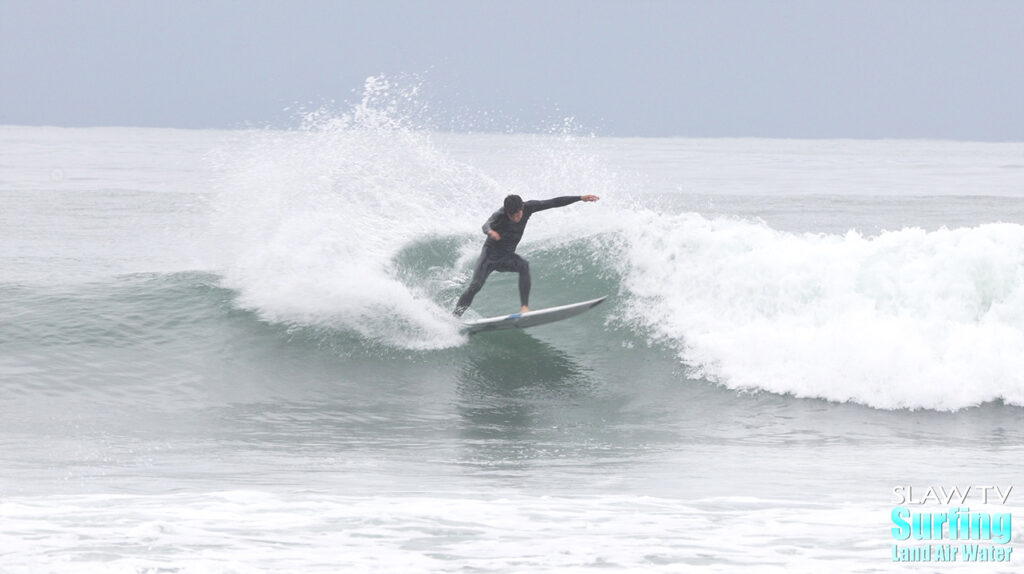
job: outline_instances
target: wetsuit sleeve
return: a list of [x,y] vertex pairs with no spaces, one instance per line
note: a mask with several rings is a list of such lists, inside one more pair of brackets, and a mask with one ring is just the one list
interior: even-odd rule
[[498,222],[499,218],[504,215],[504,211],[500,210],[494,213],[482,226],[482,230],[485,235],[488,234],[489,230],[494,229],[493,225]]
[[532,213],[558,207],[562,207],[576,202],[581,200],[581,196],[563,196],[551,199],[543,200],[532,200],[524,203],[524,207],[528,207]]

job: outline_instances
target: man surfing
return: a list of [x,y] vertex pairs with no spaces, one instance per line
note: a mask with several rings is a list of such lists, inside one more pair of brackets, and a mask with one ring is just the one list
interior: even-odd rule
[[597,195],[566,196],[545,200],[532,200],[524,202],[519,195],[508,195],[504,200],[503,207],[494,213],[482,226],[482,230],[487,236],[470,282],[466,290],[460,297],[454,310],[454,315],[459,318],[470,305],[491,272],[517,272],[519,276],[519,290],[522,314],[529,311],[528,302],[531,285],[528,261],[516,254],[515,250],[524,233],[525,227],[532,214],[548,209],[565,206],[579,201],[592,202],[599,200]]

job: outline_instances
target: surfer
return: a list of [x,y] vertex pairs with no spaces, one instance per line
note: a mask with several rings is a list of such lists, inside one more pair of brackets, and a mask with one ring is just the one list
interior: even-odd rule
[[548,209],[565,206],[579,201],[592,202],[599,200],[597,195],[566,196],[545,200],[532,200],[524,202],[519,195],[508,195],[504,200],[503,207],[494,213],[482,226],[482,230],[487,236],[474,270],[470,283],[456,304],[454,315],[460,317],[471,304],[474,297],[481,288],[491,272],[517,272],[519,276],[519,289],[522,314],[528,312],[528,302],[531,283],[528,261],[516,254],[515,250],[522,237],[527,223],[532,214]]

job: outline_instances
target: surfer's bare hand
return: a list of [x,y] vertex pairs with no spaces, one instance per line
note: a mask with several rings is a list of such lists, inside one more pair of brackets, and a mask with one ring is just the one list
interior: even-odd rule
[[501,237],[497,232],[492,229],[488,231],[488,236],[494,240],[496,241],[500,241]]
[[581,200],[585,202],[593,202],[599,200],[599,197],[595,195],[583,195],[582,197],[581,195]]

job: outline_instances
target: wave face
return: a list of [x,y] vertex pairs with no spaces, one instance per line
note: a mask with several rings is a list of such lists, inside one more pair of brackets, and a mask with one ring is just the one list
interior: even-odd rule
[[[594,317],[565,324],[566,329],[583,329],[605,355],[624,360],[640,346],[654,346],[686,374],[732,388],[863,404],[882,409],[958,409],[994,400],[1024,406],[1024,232],[1020,200],[1010,192],[1021,170],[1007,158],[1018,148],[937,142],[784,142],[716,140],[624,141],[581,136],[570,120],[544,135],[442,134],[425,123],[414,91],[370,78],[363,99],[346,111],[313,111],[293,131],[259,130],[216,136],[224,143],[207,157],[213,189],[176,191],[188,208],[152,216],[161,226],[202,231],[186,241],[203,257],[181,256],[163,267],[145,268],[140,254],[157,253],[173,242],[142,237],[119,251],[110,247],[130,236],[127,220],[107,238],[101,225],[90,228],[83,247],[66,246],[66,261],[81,259],[81,252],[123,259],[114,269],[144,274],[163,269],[187,270],[187,261],[205,260],[199,293],[215,293],[248,320],[244,332],[264,341],[260,325],[270,324],[276,333],[297,334],[336,350],[347,345],[392,353],[457,352],[468,344],[449,313],[469,277],[483,237],[478,228],[509,192],[533,198],[594,193],[603,200],[544,212],[533,220],[519,251],[533,262],[535,308],[613,294]],[[493,316],[518,309],[514,277],[495,273],[469,312]],[[100,280],[81,289],[92,311],[75,315],[89,328],[91,317],[119,316],[121,283]],[[10,312],[37,314],[49,336],[60,336],[45,307],[59,300],[12,286]],[[127,280],[139,299],[174,297],[185,274],[166,273],[148,281]],[[945,172],[981,170],[985,188],[958,195]],[[192,336],[172,327],[140,324],[131,328],[171,329],[151,336],[179,340]],[[17,252],[9,258],[23,276],[43,275]],[[218,325],[222,305],[199,305],[198,310],[214,314],[192,324]],[[193,309],[195,290],[163,309],[171,325],[176,304]],[[567,336],[554,327],[530,333],[541,338]],[[170,168],[159,168],[146,178],[161,181]],[[38,226],[24,225],[24,244]],[[30,341],[36,335],[19,331],[11,336]],[[884,182],[878,195],[870,195],[872,182]],[[201,207],[192,208],[192,196],[205,198]],[[130,200],[149,206],[143,193]],[[125,134],[102,132],[116,141]]]
[[[654,345],[675,354],[688,379],[706,379],[736,390],[761,391],[890,409],[955,410],[992,401],[1024,406],[1024,226],[1007,223],[931,231],[905,229],[868,237],[852,232],[842,235],[782,232],[757,222],[697,215],[630,211],[595,225],[605,232],[570,240],[548,237],[524,252],[536,270],[534,299],[548,305],[606,294],[614,295],[598,312],[563,328],[532,331],[539,338],[579,337],[581,328],[594,355],[579,360],[630,362],[638,347]],[[474,349],[445,315],[468,275],[477,242],[454,234],[403,244],[379,268],[364,258],[350,279],[339,265],[290,269],[288,276],[258,282],[259,272],[278,273],[271,265],[298,264],[290,260],[249,262],[225,274],[128,275],[115,280],[45,289],[7,286],[0,310],[14,319],[0,327],[0,337],[13,353],[5,363],[9,393],[31,395],[118,393],[134,399],[196,402],[206,395],[197,389],[210,383],[202,364],[229,358],[255,364],[294,364],[294,352],[393,359],[412,352],[429,355],[444,347]],[[495,275],[477,298],[480,314],[497,314],[517,301],[514,276]],[[149,372],[166,373],[167,385],[154,385],[130,374],[141,366],[140,352]],[[564,230],[605,215],[562,222]],[[197,356],[196,341],[220,342],[207,347]],[[75,370],[81,364],[95,365],[95,370]]]

